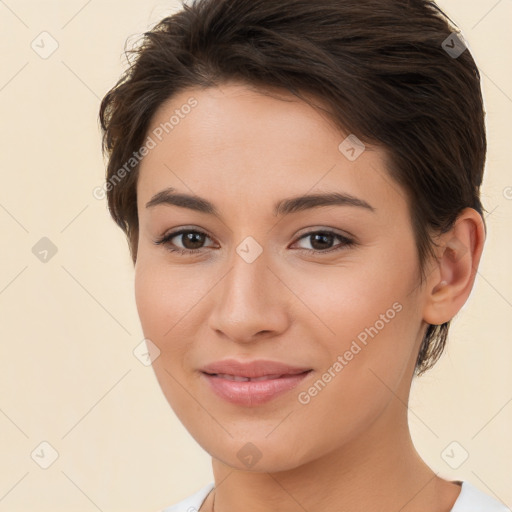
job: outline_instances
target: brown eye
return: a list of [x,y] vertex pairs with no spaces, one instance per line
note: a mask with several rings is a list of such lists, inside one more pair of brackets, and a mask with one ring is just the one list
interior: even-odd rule
[[177,237],[181,237],[181,242],[185,249],[193,250],[201,248],[207,236],[202,233],[196,232],[186,232],[188,233],[183,233],[179,235],[175,235],[173,238]]
[[153,242],[158,245],[162,245],[171,252],[177,252],[183,254],[197,254],[205,247],[204,244],[206,240],[210,238],[207,234],[200,231],[188,229],[185,229],[165,235],[160,239]]
[[[308,240],[312,248],[311,249],[302,247],[301,249],[308,252],[319,253],[325,253],[338,250],[341,250],[350,246],[355,245],[354,241],[340,234],[330,231],[317,231],[308,233],[302,236],[298,241]],[[333,246],[334,242],[337,239],[342,242]]]

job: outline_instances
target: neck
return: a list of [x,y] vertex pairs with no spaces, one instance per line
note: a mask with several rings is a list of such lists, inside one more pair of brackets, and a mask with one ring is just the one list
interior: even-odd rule
[[449,512],[460,492],[460,486],[439,478],[423,461],[414,448],[407,423],[407,409],[400,400],[393,400],[388,409],[365,431],[349,443],[293,469],[273,473],[237,470],[216,459],[212,461],[216,487],[214,494],[216,512],[230,512],[240,510],[247,512],[268,512],[278,510],[282,512],[358,512],[362,510],[369,512],[425,512]]

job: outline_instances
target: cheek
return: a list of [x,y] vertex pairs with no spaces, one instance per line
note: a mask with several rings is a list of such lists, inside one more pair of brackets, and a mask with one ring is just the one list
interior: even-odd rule
[[172,296],[169,292],[165,281],[160,278],[161,274],[155,266],[143,263],[139,255],[135,272],[135,298],[138,313],[145,336],[151,339],[152,337],[161,338],[165,330],[169,328],[169,323],[171,320],[173,308],[173,303]]
[[171,270],[163,271],[162,267],[152,262],[145,262],[141,257],[137,262],[135,273],[135,296],[137,309],[144,336],[155,344],[160,351],[159,355],[152,363],[152,367],[158,382],[166,398],[173,409],[179,408],[182,401],[187,399],[182,394],[179,383],[185,381],[182,371],[184,358],[186,357],[189,337],[180,330],[186,325],[186,312],[188,300],[173,283],[175,279]]
[[176,334],[186,323],[188,305],[190,301],[184,292],[185,288],[176,286],[176,282],[181,281],[172,277],[173,273],[169,271],[165,272],[159,265],[146,263],[138,259],[135,275],[135,297],[137,309],[144,336],[156,344],[160,351],[160,355],[153,363],[155,371],[163,366],[168,367],[169,362],[178,361],[186,345],[184,342],[180,344],[180,339],[185,341],[186,336],[176,336]]
[[399,271],[391,266],[382,266],[377,262],[367,261],[359,264],[340,268],[326,267],[287,275],[285,281],[293,283],[293,292],[301,299],[307,309],[302,308],[302,320],[297,318],[299,324],[316,328],[314,339],[324,339],[332,349],[340,350],[348,349],[352,340],[357,339],[362,343],[375,338],[384,338],[396,328],[406,314],[402,313],[407,304],[413,308],[412,295],[408,298],[408,293],[413,287],[412,275],[415,268],[402,267]]
[[355,269],[339,269],[337,277],[332,267],[325,276],[304,274],[296,280],[299,295],[306,297],[309,308],[322,323],[311,317],[318,329],[312,339],[316,339],[327,357],[322,361],[327,370],[338,360],[336,379],[342,388],[347,385],[351,388],[350,396],[363,398],[365,386],[372,386],[371,381],[378,381],[379,377],[393,388],[397,386],[415,354],[417,337],[421,322],[421,316],[415,294],[411,294],[415,281],[415,261],[411,250],[410,259],[400,254],[401,261],[397,265],[396,253],[378,261],[369,261]]
[[[181,327],[186,323],[186,317],[200,297],[201,291],[198,285],[197,279],[191,279],[192,273],[185,274],[154,259],[142,258],[137,261],[135,272],[135,296],[137,308],[145,335],[150,333],[160,339],[171,337],[174,329],[178,327],[178,321]],[[185,322],[180,323],[181,317]]]
[[189,364],[197,339],[201,337],[198,331],[204,326],[203,309],[207,301],[207,295],[212,285],[207,277],[199,278],[197,271],[193,271],[188,267],[182,269],[147,258],[138,260],[135,273],[135,296],[137,309],[144,336],[156,344],[160,351],[160,357],[154,361],[155,371],[163,371],[164,368],[173,372],[182,372]]

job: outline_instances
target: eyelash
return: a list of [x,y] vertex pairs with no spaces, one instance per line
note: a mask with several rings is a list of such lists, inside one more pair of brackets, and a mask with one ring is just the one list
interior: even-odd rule
[[[318,230],[309,232],[301,236],[297,241],[310,237],[317,234],[328,235],[332,235],[340,240],[342,243],[332,248],[325,250],[303,249],[297,249],[310,254],[323,254],[343,250],[352,246],[357,245],[355,241],[347,237],[333,231],[325,230]],[[182,255],[199,255],[203,248],[195,249],[196,250],[177,248],[170,247],[170,240],[180,235],[190,233],[201,234],[209,238],[211,238],[208,234],[199,230],[187,229],[183,229],[178,231],[167,234],[153,242],[157,245],[163,245],[168,251]]]

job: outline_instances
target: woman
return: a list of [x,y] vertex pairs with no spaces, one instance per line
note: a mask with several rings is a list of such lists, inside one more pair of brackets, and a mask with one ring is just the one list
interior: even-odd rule
[[450,322],[471,293],[486,236],[479,194],[487,145],[478,70],[466,46],[433,2],[398,0],[201,0],[162,21],[144,37],[130,68],[103,100],[100,114],[108,163],[106,189],[111,215],[128,236],[134,266],[137,307],[159,385],[176,414],[198,443],[211,455],[215,482],[167,511],[357,511],[361,510],[454,512],[503,511],[507,508],[466,482],[442,480],[419,456],[411,440],[406,416],[411,380],[433,366],[443,351]]

